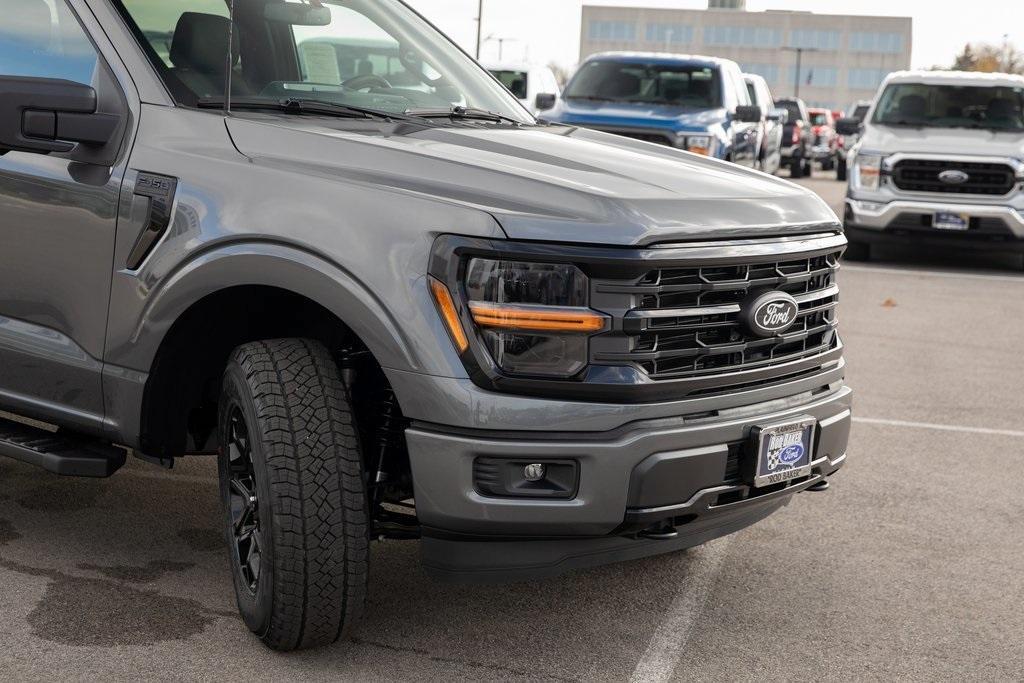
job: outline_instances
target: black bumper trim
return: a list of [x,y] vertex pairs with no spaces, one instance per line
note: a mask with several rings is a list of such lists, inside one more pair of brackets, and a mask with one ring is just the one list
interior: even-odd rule
[[881,230],[861,227],[847,222],[845,229],[846,234],[850,242],[872,244],[887,244],[907,246],[921,246],[995,252],[1024,253],[1024,240],[1010,237],[994,236],[989,233],[981,235],[972,235],[969,231],[963,233],[951,232],[947,233],[936,230],[902,230],[896,231],[888,229]]
[[591,538],[508,541],[467,541],[425,537],[421,540],[421,558],[425,571],[434,578],[443,582],[487,584],[534,580],[554,577],[570,571],[647,557],[694,547],[745,528],[765,518],[788,503],[789,497],[759,502],[694,521],[678,529],[678,536],[665,540],[620,536],[611,536]]

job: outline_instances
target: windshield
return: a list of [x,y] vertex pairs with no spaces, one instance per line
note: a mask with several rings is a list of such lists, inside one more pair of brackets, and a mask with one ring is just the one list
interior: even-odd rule
[[872,120],[875,124],[944,128],[976,128],[1017,131],[1024,130],[1024,87],[936,85],[910,83],[890,84],[882,94]]
[[711,109],[723,106],[719,74],[718,69],[699,65],[634,63],[605,60],[595,60],[584,64],[566,88],[565,98],[668,104],[690,109]]
[[491,70],[491,73],[504,85],[512,92],[514,96],[522,100],[527,99],[528,95],[528,73],[524,71],[506,70]]
[[123,13],[177,100],[188,106],[224,96],[231,43],[231,97],[244,101],[315,100],[394,113],[423,109],[476,108],[501,114],[523,123],[534,122],[521,105],[472,60],[399,0],[234,0],[233,22],[229,15],[229,0],[117,0]]
[[854,110],[852,117],[860,121],[863,121],[867,114],[870,108],[870,105],[858,105]]
[[812,112],[809,114],[811,125],[816,126],[828,125],[828,115],[823,112]]

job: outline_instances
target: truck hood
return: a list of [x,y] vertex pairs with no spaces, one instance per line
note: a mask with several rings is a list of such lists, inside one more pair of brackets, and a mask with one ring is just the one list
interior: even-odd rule
[[[580,128],[556,127],[512,127],[485,125],[434,126],[338,121],[256,114],[228,117],[226,125],[238,150],[258,164],[274,165],[287,172],[335,176],[340,182],[361,183],[372,189],[409,193],[490,212],[510,238],[620,245],[641,245],[711,237],[751,236],[819,230],[824,226],[838,227],[838,220],[830,208],[814,194],[784,180],[675,149]],[[425,230],[459,231],[458,226],[424,226]]]
[[646,103],[628,103],[562,99],[553,113],[543,115],[547,119],[558,123],[569,124],[620,127],[662,128],[674,131],[703,132],[726,121],[728,112],[723,108],[704,110],[693,110],[683,109],[677,106]]
[[868,126],[860,143],[860,150],[888,154],[898,153],[939,154],[994,157],[1007,157],[1024,159],[1024,136],[1019,132],[1002,132],[974,129],[950,128],[951,129],[894,127],[873,124]]

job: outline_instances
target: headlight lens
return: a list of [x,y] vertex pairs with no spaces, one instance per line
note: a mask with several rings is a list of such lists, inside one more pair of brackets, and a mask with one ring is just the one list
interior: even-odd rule
[[869,190],[877,190],[880,185],[881,172],[883,156],[875,154],[862,154],[858,153],[855,160],[852,179],[854,188]]
[[703,135],[699,136],[686,136],[686,147],[687,151],[705,155],[710,155],[711,151],[712,140],[711,136]]
[[488,351],[497,366],[507,374],[570,378],[588,365],[588,337],[606,328],[607,317],[587,308],[589,283],[586,276],[572,264],[549,264],[474,258],[468,262],[465,284],[471,316]]

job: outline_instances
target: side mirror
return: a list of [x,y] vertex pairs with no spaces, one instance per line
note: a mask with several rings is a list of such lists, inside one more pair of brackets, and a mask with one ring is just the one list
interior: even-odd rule
[[781,108],[777,108],[770,111],[766,116],[767,120],[778,122],[779,124],[784,125],[788,122],[788,111]]
[[558,96],[552,93],[539,93],[535,99],[535,106],[540,111],[545,111],[554,108],[557,102]]
[[862,124],[860,120],[851,117],[840,118],[836,123],[836,132],[841,135],[856,135],[860,133],[862,129]]
[[756,105],[742,105],[736,107],[735,118],[741,122],[756,123],[762,121],[763,115],[761,107]]
[[[74,152],[81,144],[95,152],[111,144],[122,127],[122,117],[116,114],[97,113],[97,92],[90,86],[59,79],[0,76],[0,150],[45,154]],[[114,162],[112,150],[109,161]],[[101,158],[96,163],[108,160]]]

